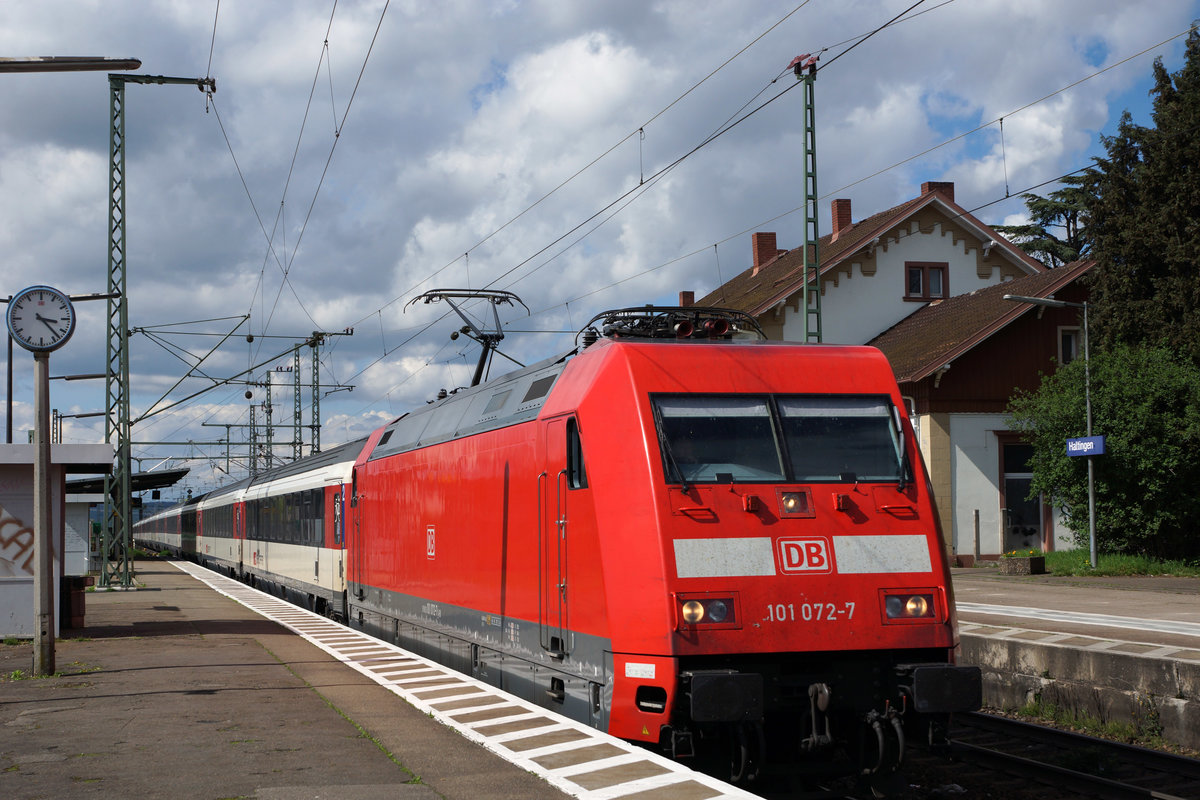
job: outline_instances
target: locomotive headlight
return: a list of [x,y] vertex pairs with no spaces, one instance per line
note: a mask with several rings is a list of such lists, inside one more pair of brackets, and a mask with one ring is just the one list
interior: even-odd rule
[[917,595],[909,598],[905,604],[905,616],[912,617],[922,617],[927,616],[930,606],[930,604],[924,596]]
[[810,490],[806,488],[799,489],[777,489],[778,508],[780,516],[786,518],[810,518],[814,516],[814,512]]
[[739,628],[740,624],[738,619],[736,593],[682,593],[676,595],[677,623],[681,629],[698,627],[703,628]]
[[695,600],[689,600],[682,605],[682,618],[688,625],[693,625],[699,622],[704,618],[705,612],[703,604]]
[[885,594],[884,605],[887,621],[912,621],[933,619],[935,615],[933,593],[905,593]]

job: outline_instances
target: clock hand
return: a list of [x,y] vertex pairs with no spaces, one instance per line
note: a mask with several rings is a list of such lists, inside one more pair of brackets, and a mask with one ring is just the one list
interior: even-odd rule
[[57,331],[52,323],[56,323],[59,321],[56,319],[52,320],[44,317],[39,314],[35,312],[35,316],[37,320],[45,324],[49,329],[50,327],[51,332],[57,334]]

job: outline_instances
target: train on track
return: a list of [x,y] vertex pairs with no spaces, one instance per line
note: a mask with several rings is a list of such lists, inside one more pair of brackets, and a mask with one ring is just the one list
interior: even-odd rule
[[607,732],[707,766],[728,779],[748,781],[767,763],[802,764],[819,773],[835,769],[879,779],[894,773],[912,736],[938,736],[949,713],[980,707],[980,671],[954,663],[959,644],[945,545],[916,439],[888,361],[874,348],[765,342],[753,319],[732,311],[695,306],[609,310],[591,321],[572,351],[441,397],[358,440],[214,491],[136,524],[137,544],[200,562]]

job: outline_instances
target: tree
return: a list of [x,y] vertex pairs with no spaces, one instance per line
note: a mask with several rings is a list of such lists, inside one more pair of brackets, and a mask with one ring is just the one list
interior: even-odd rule
[[1151,128],[1135,125],[1126,111],[1115,136],[1101,138],[1108,156],[1086,173],[1088,230],[1097,264],[1090,277],[1093,342],[1102,349],[1124,342],[1171,348],[1200,364],[1200,166],[1200,33],[1194,28],[1187,38],[1185,67],[1172,75],[1164,69],[1161,59],[1155,61]]
[[[1111,351],[1093,352],[1090,363],[1094,434],[1106,434],[1106,455],[1095,457],[1097,546],[1101,551],[1148,555],[1163,558],[1196,558],[1195,533],[1200,517],[1200,415],[1200,367],[1167,350],[1120,345]],[[1061,507],[1080,547],[1088,547],[1088,494],[1085,457],[1066,456],[1065,440],[1085,434],[1084,361],[1078,358],[1045,378],[1037,391],[1017,394],[1009,403],[1010,429],[1023,432],[1034,447],[1032,495],[1042,494]]]
[[[1095,458],[1097,543],[1103,550],[1195,559],[1197,552],[1195,533],[1200,515],[1200,343],[1200,31],[1193,29],[1187,36],[1185,66],[1173,75],[1155,61],[1151,127],[1135,125],[1127,111],[1122,117],[1116,135],[1100,139],[1107,155],[1070,186],[1081,191],[1082,209],[1079,218],[1096,265],[1088,275],[1094,432],[1107,434],[1107,454]],[[1086,460],[1066,456],[1065,439],[1084,434],[1084,361],[1075,360],[1044,380],[1036,392],[1015,396],[1010,403],[1011,428],[1025,433],[1033,447],[1033,493],[1044,493],[1063,507],[1069,525],[1082,543],[1086,542],[1087,518]]]
[[994,229],[1004,234],[1026,253],[1052,268],[1076,261],[1086,256],[1091,248],[1087,227],[1087,207],[1092,198],[1089,190],[1086,186],[1088,179],[1086,175],[1068,175],[1061,180],[1066,186],[1044,197],[1031,193],[1022,194],[1032,221],[1024,225],[993,225]]

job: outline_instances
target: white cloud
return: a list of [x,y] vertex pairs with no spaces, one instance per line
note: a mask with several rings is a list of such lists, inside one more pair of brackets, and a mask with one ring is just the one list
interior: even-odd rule
[[[0,51],[10,56],[33,54],[139,56],[143,73],[202,78],[210,68],[218,87],[212,103],[190,86],[127,86],[127,243],[131,325],[251,314],[252,344],[240,332],[204,363],[211,375],[226,376],[283,352],[315,329],[356,331],[325,346],[322,381],[356,384],[322,398],[326,445],[342,441],[469,379],[477,351],[447,337],[461,323],[443,307],[403,309],[416,292],[440,286],[511,287],[532,309],[501,309],[512,328],[564,330],[607,308],[675,299],[679,290],[707,291],[748,265],[750,230],[777,230],[784,248],[799,240],[801,194],[801,92],[790,90],[648,187],[637,185],[696,146],[726,121],[796,84],[784,67],[801,52],[822,52],[816,91],[818,181],[824,227],[833,195],[851,197],[856,219],[911,198],[925,180],[951,180],[968,208],[1003,197],[1006,175],[1013,193],[1082,166],[1127,105],[1144,115],[1154,55],[1179,69],[1179,39],[1038,103],[1097,70],[1187,29],[1200,3],[1150,0],[975,0],[941,6],[876,35],[838,58],[844,47],[908,6],[900,0],[807,4],[726,66],[721,65],[795,9],[796,3],[662,0],[582,4],[472,0],[392,2],[372,46],[383,1],[336,4],[323,0],[226,0],[213,38],[214,3],[44,0],[6,4]],[[82,293],[106,289],[109,95],[104,74],[0,75],[5,121],[0,130],[0,277],[11,292],[37,280]],[[249,422],[244,387],[231,384],[146,423],[146,438],[216,439],[225,433],[201,422]],[[56,374],[91,373],[104,369],[105,308],[82,302],[77,337],[54,357]],[[180,358],[139,336],[133,340],[134,405],[143,409],[187,370]],[[512,333],[504,349],[528,363],[570,345],[570,335]],[[56,385],[55,403],[82,413],[101,409],[104,390],[95,381]],[[29,363],[15,359],[17,409],[31,398]],[[103,437],[103,421],[72,420],[66,429],[78,439]],[[995,123],[898,167],[904,160],[1004,115],[1004,150]],[[987,208],[993,221],[1020,219],[1024,206],[1016,199]],[[198,359],[215,338],[171,339]],[[176,399],[205,385],[195,377],[171,394]],[[192,326],[212,333],[233,326],[224,321]]]

